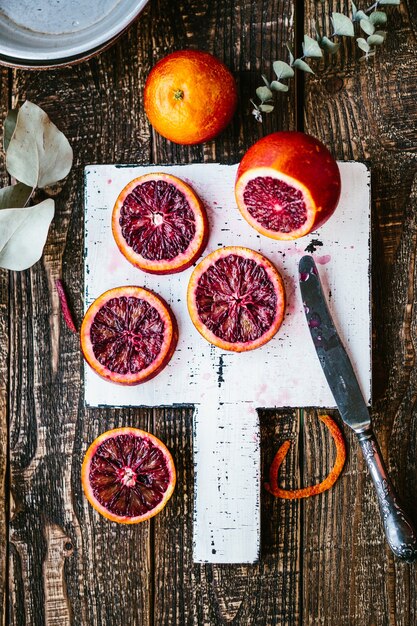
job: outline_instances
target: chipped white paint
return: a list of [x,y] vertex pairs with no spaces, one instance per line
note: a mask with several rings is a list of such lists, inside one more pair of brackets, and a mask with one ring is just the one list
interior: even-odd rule
[[[194,425],[194,446],[196,469],[194,544],[195,561],[224,562],[253,562],[259,554],[260,516],[259,502],[260,478],[258,407],[299,407],[304,406],[333,407],[334,402],[317,359],[305,320],[297,284],[298,261],[313,237],[324,243],[314,254],[336,324],[351,356],[365,397],[369,402],[371,390],[370,364],[369,229],[369,173],[364,165],[357,163],[340,163],[343,190],[340,204],[335,214],[320,231],[295,242],[277,242],[261,236],[244,221],[236,207],[233,190],[236,166],[205,164],[179,166],[121,167],[106,165],[86,167],[85,306],[107,289],[124,284],[146,286],[158,292],[170,303],[179,325],[180,338],[176,352],[169,365],[155,379],[136,387],[119,387],[101,379],[85,367],[85,401],[88,406],[158,406],[178,404],[196,405]],[[260,349],[242,354],[223,352],[207,343],[195,329],[188,316],[186,304],[186,290],[192,268],[180,274],[160,277],[145,274],[131,266],[118,251],[111,234],[110,219],[113,204],[122,187],[134,178],[148,172],[166,170],[191,183],[206,205],[210,224],[210,237],[206,253],[226,245],[242,245],[258,250],[272,260],[283,275],[288,299],[285,321],[276,337]]]

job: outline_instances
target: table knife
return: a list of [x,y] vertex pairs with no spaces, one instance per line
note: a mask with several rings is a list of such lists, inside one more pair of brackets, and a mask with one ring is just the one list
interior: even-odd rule
[[313,257],[308,255],[301,258],[299,265],[299,281],[303,304],[310,332],[319,360],[343,421],[356,433],[376,490],[381,515],[387,541],[394,554],[399,558],[407,562],[412,562],[417,559],[417,534],[410,519],[402,508],[386,469],[377,440],[373,431],[369,412],[362,394],[349,357],[339,337],[326,303],[317,269]]

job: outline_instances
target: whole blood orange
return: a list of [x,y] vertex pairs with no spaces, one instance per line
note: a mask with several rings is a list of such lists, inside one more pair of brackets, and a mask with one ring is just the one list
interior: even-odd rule
[[152,173],[134,179],[120,192],[114,207],[112,217],[112,230],[117,245],[124,256],[135,266],[149,273],[164,274],[180,272],[190,266],[200,255],[206,246],[208,235],[208,225],[207,216],[202,202],[188,184],[174,176],[162,173]]
[[190,316],[197,329],[209,342],[222,349],[241,352],[257,348],[265,344],[276,334],[283,320],[285,305],[285,294],[282,278],[270,261],[260,254],[252,250],[235,246],[216,250],[201,261],[195,269],[189,281],[187,300]]
[[87,362],[98,375],[115,383],[130,385],[142,383],[156,376],[166,365],[174,352],[178,337],[177,325],[174,317],[168,306],[159,296],[144,288],[131,286],[125,286],[108,290],[95,300],[86,312],[80,331],[82,352]]
[[222,131],[231,121],[237,105],[237,88],[233,76],[223,63],[209,53],[193,50],[182,50],[168,55],[157,63],[151,71],[146,81],[144,93],[144,104],[146,113],[151,124],[162,136],[176,143],[183,144],[196,144],[210,140]]
[[84,493],[92,506],[109,520],[127,524],[132,524],[144,521],[154,516],[162,510],[173,493],[176,481],[176,472],[172,457],[168,449],[156,436],[139,429],[126,427],[107,431],[96,439],[87,450],[82,466],[81,477]]
[[263,138],[253,145],[245,154],[239,166],[236,179],[235,190],[237,204],[244,218],[260,233],[272,238],[282,240],[292,240],[303,236],[318,228],[332,215],[339,201],[341,186],[340,173],[336,162],[326,147],[313,137],[299,132],[277,132]]

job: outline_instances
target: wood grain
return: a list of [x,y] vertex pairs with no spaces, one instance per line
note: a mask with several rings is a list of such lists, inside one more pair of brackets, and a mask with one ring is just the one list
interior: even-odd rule
[[[43,260],[26,273],[1,275],[0,286],[0,475],[5,472],[8,415],[10,422],[11,498],[8,624],[13,625],[71,624],[84,626],[219,625],[409,626],[417,622],[416,569],[396,563],[385,547],[372,488],[354,439],[347,434],[350,454],[344,474],[332,491],[304,502],[281,502],[262,492],[263,557],[257,566],[213,566],[192,564],[192,409],[128,410],[84,409],[80,374],[82,366],[77,339],[63,325],[53,283],[62,274],[77,321],[82,320],[83,180],[83,165],[96,162],[148,162],[237,161],[252,142],[271,131],[296,126],[296,89],[279,99],[279,105],[261,126],[254,122],[248,101],[259,84],[261,69],[269,75],[271,60],[286,58],[284,47],[294,31],[294,4],[283,0],[152,0],[140,19],[117,44],[97,58],[73,68],[43,72],[12,72],[13,104],[28,98],[41,105],[69,138],[74,148],[75,165],[57,200],[57,210]],[[416,520],[417,436],[415,353],[417,324],[415,303],[417,226],[416,221],[416,119],[414,46],[417,22],[417,6],[410,0],[403,0],[399,8],[389,9],[391,26],[388,40],[371,65],[360,64],[353,40],[343,44],[342,50],[305,83],[305,129],[323,140],[338,158],[369,160],[373,171],[374,422],[394,479]],[[91,509],[82,494],[79,471],[87,445],[105,429],[129,424],[149,429],[165,440],[174,453],[179,477],[177,492],[163,513],[149,523],[131,529],[110,524]],[[215,53],[229,65],[239,81],[240,105],[233,124],[215,141],[194,149],[171,145],[150,130],[142,108],[142,88],[149,69],[164,53],[184,47],[199,47]],[[305,430],[300,438],[298,413],[261,413],[261,443],[265,473],[281,440],[291,437],[297,442],[281,472],[283,485],[293,487],[322,478],[333,461],[333,450],[313,411],[305,414]],[[312,19],[328,21],[331,10],[347,10],[347,2],[297,2],[309,29]],[[0,109],[4,110],[9,96],[8,69],[1,73]],[[0,559],[4,557],[5,526],[0,516]],[[298,86],[298,105],[303,103],[302,80]],[[0,563],[0,585],[5,577],[4,561]]]
[[[416,232],[415,227],[415,136],[408,130],[416,126],[417,108],[409,95],[416,86],[416,74],[414,52],[416,8],[412,2],[402,2],[399,8],[389,9],[389,36],[373,62],[361,64],[354,41],[344,42],[340,54],[319,68],[317,77],[306,81],[305,106],[305,129],[328,144],[337,158],[368,160],[372,173],[373,247],[374,405],[372,413],[375,427],[395,482],[408,508],[416,520],[415,496],[416,472],[415,453],[416,433],[414,365],[415,361],[414,329],[415,267]],[[333,490],[321,498],[313,498],[305,503],[303,514],[303,624],[347,625],[357,624],[398,625],[412,624],[415,617],[415,599],[411,589],[415,582],[415,568],[396,562],[386,546],[373,489],[355,438],[344,428],[351,453],[344,474]],[[304,480],[324,475],[331,462],[328,441],[311,412],[306,419]],[[342,8],[340,2],[330,2],[320,5],[311,0],[306,5],[306,29],[314,18],[320,23],[328,23],[330,11]]]
[[[191,512],[193,503],[189,492],[192,481],[192,472],[190,467],[186,500],[177,500],[174,518],[160,516],[155,522],[155,615],[157,624],[265,624],[298,624],[298,564],[297,539],[299,529],[295,507],[269,509],[266,518],[271,521],[272,529],[265,520],[265,498],[262,499],[262,531],[268,530],[268,537],[274,537],[274,548],[259,566],[192,565],[191,551],[183,549],[173,551],[172,544],[176,536],[181,547],[192,540]],[[208,161],[237,162],[247,148],[260,136],[277,128],[294,127],[295,111],[295,92],[267,119],[263,128],[258,126],[251,115],[249,101],[259,83],[260,66],[271,68],[271,64],[284,49],[291,26],[288,16],[291,9],[288,2],[253,2],[213,1],[180,3],[180,13],[177,5],[161,0],[152,4],[152,40],[159,41],[161,31],[165,35],[161,47],[156,46],[155,61],[170,51],[184,47],[202,48],[216,55],[226,63],[237,77],[240,105],[232,124],[219,138],[200,147],[187,148],[174,145],[153,133],[153,156],[156,163]],[[284,415],[275,417],[276,422],[296,433],[299,426],[294,413]],[[267,428],[261,420],[261,440],[271,442],[270,437],[266,437]],[[165,410],[162,415],[156,414],[156,423],[162,422],[168,426]],[[276,534],[284,528],[288,536],[277,539]],[[296,467],[295,460],[288,469],[290,476]],[[185,453],[190,455],[191,438]],[[262,27],[265,22],[271,25],[271,29]],[[184,519],[188,523],[184,533]]]
[[[278,501],[262,489],[262,558],[258,565],[201,565],[192,563],[192,514],[193,508],[192,477],[192,410],[184,410],[181,416],[171,408],[156,411],[155,431],[164,438],[173,453],[178,473],[177,493],[163,514],[155,518],[155,541],[154,606],[155,624],[193,624],[197,626],[228,624],[299,625],[298,609],[299,559],[299,503]],[[298,424],[295,411],[277,413],[262,411],[260,416],[262,461],[263,476],[267,476],[269,466],[281,440],[290,438],[295,442],[283,474],[288,488],[294,487],[299,477],[298,466]]]
[[152,622],[152,599],[148,589],[151,572],[150,528],[148,524],[132,528],[111,524],[94,512],[83,497],[80,482],[80,466],[87,446],[97,435],[111,427],[130,424],[152,430],[152,415],[149,411],[84,410],[80,375],[81,363],[78,339],[67,330],[60,313],[53,279],[62,275],[78,324],[82,318],[83,184],[83,165],[94,162],[150,161],[151,139],[140,101],[145,76],[150,67],[150,40],[143,37],[149,30],[149,10],[113,49],[83,65],[59,71],[40,73],[15,72],[13,86],[14,102],[28,98],[41,105],[68,137],[74,148],[75,161],[73,169],[56,201],[56,214],[42,261],[28,271],[12,276],[10,314],[13,331],[10,355],[12,378],[10,394],[11,444],[11,479],[14,504],[11,523],[10,600],[10,624],[87,624],[128,624],[146,626]]
[[[9,279],[8,272],[0,269],[0,624],[6,624],[7,564],[8,549],[7,545],[8,503],[8,402],[9,368],[8,356],[9,348]],[[8,107],[10,94],[9,85],[10,71],[3,68],[0,72],[0,119],[4,119]],[[2,186],[7,186],[9,182],[6,170],[3,152],[0,152],[0,162],[1,182]]]
[[[81,320],[82,242],[82,166],[94,162],[185,162],[193,160],[237,160],[262,131],[252,118],[248,100],[257,85],[261,58],[273,60],[284,44],[289,26],[285,2],[191,2],[173,3],[163,0],[153,2],[138,22],[111,50],[80,66],[55,72],[14,72],[13,95],[15,104],[28,98],[40,104],[67,135],[74,147],[75,165],[57,201],[57,212],[42,262],[29,271],[11,278],[11,371],[16,372],[11,391],[11,439],[13,511],[11,525],[10,624],[123,624],[222,623],[226,622],[270,624],[282,612],[284,623],[297,624],[298,584],[297,517],[293,510],[275,510],[271,535],[283,522],[292,541],[288,551],[285,537],[278,538],[278,556],[272,550],[257,571],[257,583],[254,589],[252,568],[207,568],[191,564],[192,519],[191,410],[140,411],[84,410],[80,378],[80,356],[76,339],[63,327],[53,283],[61,273],[77,320]],[[79,470],[86,446],[104,429],[131,423],[157,432],[172,446],[182,480],[172,504],[157,520],[133,529],[111,525],[90,509],[81,493]],[[242,106],[232,126],[215,142],[192,150],[174,146],[150,132],[141,104],[143,82],[152,64],[170,50],[185,46],[207,48],[225,60],[238,77]],[[267,120],[264,130],[294,125],[292,99]],[[293,416],[286,421],[288,429],[298,428]],[[266,19],[274,26],[263,33],[262,24]],[[260,597],[268,608],[259,613]]]

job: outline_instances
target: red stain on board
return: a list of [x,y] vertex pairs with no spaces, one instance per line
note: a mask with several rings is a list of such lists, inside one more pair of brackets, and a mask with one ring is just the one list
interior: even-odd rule
[[108,179],[107,182],[107,184],[111,184],[112,183],[112,179]]
[[324,265],[330,262],[331,258],[331,256],[329,255],[324,255],[319,257],[318,257],[315,259],[317,263],[321,264],[319,265]]

